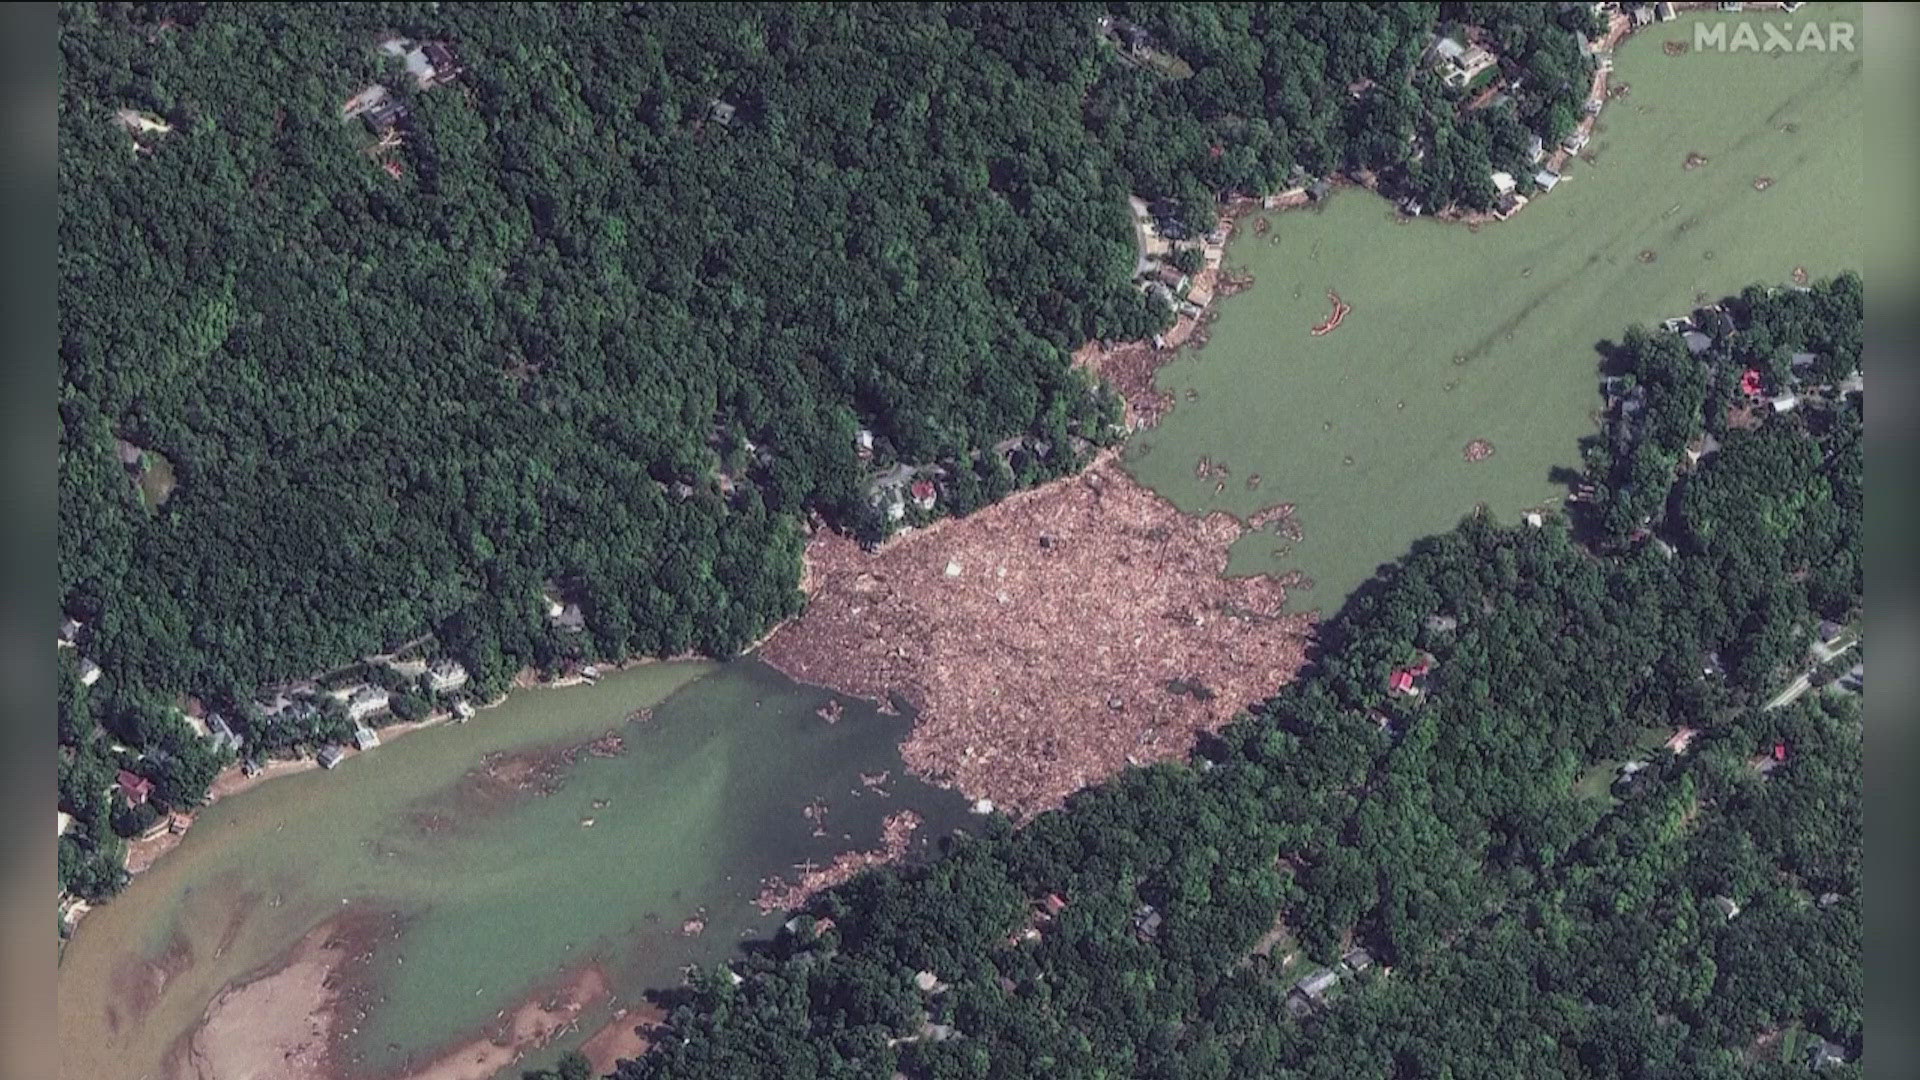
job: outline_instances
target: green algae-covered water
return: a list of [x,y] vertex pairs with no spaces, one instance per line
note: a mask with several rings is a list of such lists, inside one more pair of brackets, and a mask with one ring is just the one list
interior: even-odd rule
[[[828,693],[797,685],[757,662],[648,664],[581,687],[523,691],[468,724],[418,731],[327,771],[275,779],[209,807],[175,851],[81,923],[63,958],[58,990],[67,1077],[157,1075],[168,1046],[196,1023],[220,988],[268,967],[316,924],[350,904],[396,913],[401,936],[373,960],[380,1001],[358,1025],[354,1046],[362,1071],[378,1073],[425,1060],[590,958],[598,962],[623,1000],[678,982],[683,965],[720,962],[746,936],[771,930],[751,901],[768,875],[796,876],[795,864],[878,845],[883,817],[909,807],[926,819],[919,836],[936,837],[964,818],[964,800],[905,777],[896,749],[910,722],[850,701],[836,724],[816,716]],[[534,793],[476,774],[503,761],[539,762]],[[562,754],[611,731],[625,742],[617,755]],[[155,964],[170,971],[157,996],[129,989],[151,982]],[[818,799],[827,807],[818,834],[802,808]],[[888,771],[884,796],[859,778]],[[685,937],[681,924],[699,914],[705,932]]]
[[[1786,284],[1797,266],[1816,278],[1861,266],[1863,243],[1863,89],[1860,52],[1702,52],[1666,55],[1665,41],[1692,41],[1694,20],[1781,21],[1780,13],[1727,16],[1712,11],[1641,31],[1617,49],[1614,82],[1630,89],[1604,109],[1588,161],[1571,162],[1566,181],[1509,220],[1478,229],[1428,220],[1400,223],[1385,200],[1362,190],[1339,191],[1322,210],[1273,213],[1266,237],[1243,221],[1227,257],[1256,276],[1252,290],[1224,300],[1207,348],[1186,350],[1157,380],[1177,402],[1158,428],[1136,435],[1127,455],[1134,475],[1188,512],[1223,510],[1238,516],[1290,502],[1303,535],[1292,545],[1270,533],[1251,533],[1233,550],[1232,573],[1301,570],[1315,585],[1292,598],[1296,609],[1335,610],[1350,591],[1421,536],[1445,531],[1482,502],[1506,520],[1565,493],[1549,476],[1555,466],[1579,467],[1577,440],[1596,429],[1598,346],[1634,323],[1652,324],[1755,282]],[[1337,330],[1316,339],[1307,332],[1330,314],[1329,289],[1353,307]],[[1822,4],[1798,14],[1860,25],[1860,5]],[[1194,473],[1203,455],[1230,468],[1224,491]],[[1475,438],[1493,443],[1492,458],[1468,463],[1463,450]],[[1683,167],[1690,152],[1708,158],[1698,169]]]

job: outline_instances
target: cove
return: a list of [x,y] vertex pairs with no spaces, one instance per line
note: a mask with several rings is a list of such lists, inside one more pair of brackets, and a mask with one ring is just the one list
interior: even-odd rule
[[[1299,538],[1251,533],[1234,548],[1230,573],[1302,572],[1314,585],[1289,597],[1293,609],[1335,611],[1350,592],[1419,537],[1444,532],[1481,503],[1510,521],[1529,508],[1556,505],[1567,488],[1552,478],[1555,467],[1579,468],[1578,438],[1594,431],[1601,345],[1635,322],[1651,325],[1757,282],[1788,285],[1797,267],[1816,279],[1861,266],[1865,130],[1856,106],[1862,92],[1860,52],[1753,53],[1687,50],[1670,56],[1667,42],[1691,43],[1696,21],[1761,19],[1706,11],[1644,29],[1617,48],[1613,81],[1629,88],[1602,112],[1588,159],[1570,162],[1565,181],[1508,220],[1479,227],[1398,217],[1387,201],[1362,189],[1339,190],[1321,209],[1271,213],[1265,236],[1245,217],[1228,248],[1227,262],[1253,272],[1253,288],[1223,300],[1207,347],[1186,349],[1157,376],[1176,404],[1157,427],[1134,435],[1126,453],[1132,474],[1190,514],[1220,510],[1245,518],[1266,507],[1292,502]],[[1316,338],[1309,330],[1330,316],[1329,290],[1353,308],[1336,330]],[[1860,24],[1859,4],[1823,5],[1820,18]],[[1225,483],[1195,474],[1201,458],[1229,467]],[[1482,438],[1494,446],[1490,459],[1467,461],[1464,447]],[[1690,153],[1707,161],[1688,170]]]
[[[346,910],[375,910],[392,917],[395,936],[375,948],[365,974],[367,1014],[349,1017],[346,1076],[396,1075],[419,1066],[584,963],[592,963],[624,1004],[637,1004],[641,991],[678,984],[684,965],[721,963],[745,937],[769,935],[778,921],[752,903],[767,876],[797,877],[796,866],[878,846],[884,817],[908,808],[920,815],[919,847],[966,820],[963,799],[906,777],[896,749],[911,721],[851,700],[832,724],[817,714],[831,695],[792,682],[757,661],[642,665],[587,686],[521,691],[469,723],[418,731],[338,767],[279,778],[211,806],[175,851],[80,924],[63,958],[57,988],[65,1077],[166,1076],[171,1054],[223,988],[267,971],[314,927]],[[604,1009],[543,1054],[582,1040],[604,1019]],[[697,917],[705,929],[689,937],[684,924]]]

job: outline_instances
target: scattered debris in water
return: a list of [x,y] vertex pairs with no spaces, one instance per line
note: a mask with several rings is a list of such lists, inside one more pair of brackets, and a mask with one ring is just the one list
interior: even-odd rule
[[1475,439],[1467,443],[1463,451],[1464,458],[1469,462],[1480,462],[1492,457],[1494,453],[1494,446],[1490,441],[1483,439]]

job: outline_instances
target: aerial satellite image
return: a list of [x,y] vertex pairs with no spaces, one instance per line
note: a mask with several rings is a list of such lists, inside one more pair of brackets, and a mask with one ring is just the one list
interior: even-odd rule
[[1862,52],[1876,19],[1862,3],[1181,3],[65,3],[58,5],[58,961],[59,1080],[1496,1080],[1862,1076],[1863,300],[1871,226]]

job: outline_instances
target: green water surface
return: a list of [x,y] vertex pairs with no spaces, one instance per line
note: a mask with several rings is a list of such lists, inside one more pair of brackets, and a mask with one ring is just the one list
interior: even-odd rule
[[[1304,536],[1295,545],[1265,531],[1244,537],[1233,552],[1232,573],[1301,570],[1314,584],[1293,597],[1294,608],[1333,611],[1350,591],[1421,536],[1444,532],[1481,503],[1506,519],[1565,495],[1550,470],[1579,465],[1577,439],[1596,430],[1598,344],[1617,340],[1629,323],[1654,323],[1757,282],[1786,284],[1796,266],[1817,278],[1860,267],[1864,237],[1862,88],[1860,53],[1664,52],[1665,40],[1691,41],[1693,19],[1779,20],[1779,13],[1726,17],[1716,12],[1686,17],[1632,37],[1617,50],[1614,81],[1630,88],[1602,113],[1589,161],[1571,162],[1566,181],[1509,220],[1478,229],[1424,219],[1403,223],[1385,200],[1358,188],[1337,193],[1323,209],[1272,214],[1268,236],[1243,221],[1227,257],[1256,276],[1252,290],[1224,300],[1208,347],[1187,350],[1158,374],[1177,404],[1157,428],[1135,436],[1127,455],[1134,475],[1188,512],[1221,510],[1240,516],[1290,501]],[[1307,331],[1330,314],[1330,288],[1353,308],[1339,329],[1316,339]],[[1229,466],[1225,490],[1194,474],[1202,456]],[[1859,22],[1859,4],[1817,5],[1820,19]],[[1493,443],[1493,458],[1469,464],[1462,452],[1476,438]],[[1704,167],[1684,169],[1689,152],[1707,156]]]

